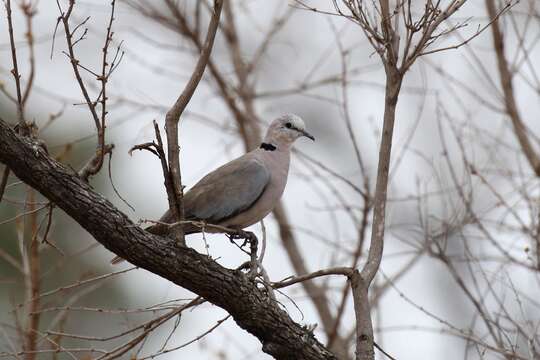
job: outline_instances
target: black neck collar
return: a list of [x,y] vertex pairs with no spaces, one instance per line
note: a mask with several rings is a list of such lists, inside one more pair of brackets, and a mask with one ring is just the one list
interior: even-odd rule
[[269,143],[263,143],[265,142],[261,143],[260,148],[264,149],[266,151],[274,151],[278,148],[274,145]]

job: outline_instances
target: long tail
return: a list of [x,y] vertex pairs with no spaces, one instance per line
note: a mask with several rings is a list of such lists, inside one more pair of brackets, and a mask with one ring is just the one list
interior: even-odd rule
[[[152,234],[163,236],[168,234],[169,229],[166,225],[160,224],[156,224],[143,229]],[[200,232],[200,228],[190,224],[187,224],[184,228],[184,234],[187,235]],[[112,265],[116,265],[126,260],[119,256],[115,256],[110,262]]]

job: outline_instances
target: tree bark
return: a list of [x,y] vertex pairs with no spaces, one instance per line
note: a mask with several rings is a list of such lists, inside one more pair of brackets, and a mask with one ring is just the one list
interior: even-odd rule
[[177,246],[173,238],[159,237],[146,232],[131,221],[120,211],[101,195],[97,193],[72,170],[51,158],[40,146],[29,138],[17,135],[5,121],[0,120],[0,161],[9,167],[18,178],[37,190],[76,221],[106,248],[137,266],[156,274],[203,297],[210,302],[224,309],[231,314],[238,325],[258,338],[262,344],[262,350],[277,359],[337,359],[311,333],[291,319],[285,311],[241,271],[224,268],[207,256],[198,253],[192,249]]

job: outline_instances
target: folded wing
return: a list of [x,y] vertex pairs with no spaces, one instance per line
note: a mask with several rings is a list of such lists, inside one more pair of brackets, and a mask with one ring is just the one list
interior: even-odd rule
[[247,154],[219,168],[205,176],[191,189],[185,195],[184,199],[185,219],[203,220],[209,223],[218,223],[249,209],[259,198],[270,181],[270,172],[262,163]]

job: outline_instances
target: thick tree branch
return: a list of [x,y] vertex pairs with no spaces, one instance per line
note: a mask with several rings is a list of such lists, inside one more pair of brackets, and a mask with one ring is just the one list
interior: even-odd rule
[[264,351],[278,359],[336,359],[309,331],[297,324],[261,289],[241,271],[226,269],[208,257],[200,254],[191,249],[176,246],[174,239],[161,237],[150,234],[138,227],[101,195],[97,193],[73,171],[50,157],[30,139],[17,134],[4,122],[0,119],[0,162],[5,163],[17,177],[39,191],[76,221],[98,241],[108,249],[138,266],[165,278],[201,296],[230,313],[239,326],[251,333],[261,341]]
[[356,353],[355,360],[363,360],[374,359],[374,347],[373,328],[370,311],[371,311],[368,294],[369,288],[369,283],[364,281],[358,270],[355,270],[349,278],[352,291],[356,324]]

